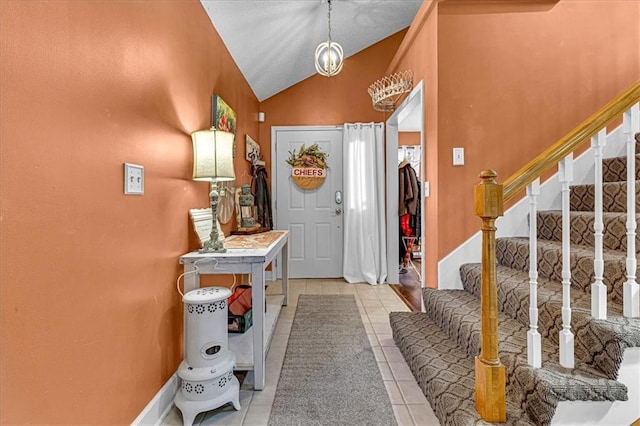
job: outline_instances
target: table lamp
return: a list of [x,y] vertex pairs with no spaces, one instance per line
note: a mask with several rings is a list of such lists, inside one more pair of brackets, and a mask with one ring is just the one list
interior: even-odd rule
[[212,128],[208,130],[202,130],[191,133],[194,159],[193,166],[193,180],[211,181],[210,200],[213,222],[209,241],[205,242],[200,253],[225,252],[222,242],[219,238],[217,223],[217,208],[219,196],[218,187],[218,181],[235,181],[233,158],[233,150],[234,134]]

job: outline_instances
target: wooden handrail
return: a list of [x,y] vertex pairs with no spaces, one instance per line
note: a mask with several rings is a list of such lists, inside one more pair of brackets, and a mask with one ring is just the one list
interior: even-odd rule
[[480,176],[482,182],[474,187],[474,200],[475,214],[482,219],[482,229],[481,324],[482,345],[480,355],[475,358],[475,395],[476,409],[484,420],[493,423],[506,421],[506,385],[505,369],[500,360],[498,350],[498,318],[495,225],[496,218],[503,215],[505,201],[511,198],[546,171],[557,164],[586,140],[602,129],[610,122],[640,101],[640,82],[638,82],[603,107],[505,181],[501,186],[496,181],[497,173],[492,170],[484,170]]
[[550,168],[556,166],[560,160],[575,150],[586,140],[598,132],[612,120],[620,115],[640,100],[640,80],[577,126],[570,132],[515,173],[504,181],[503,185],[504,189],[503,200],[507,201]]

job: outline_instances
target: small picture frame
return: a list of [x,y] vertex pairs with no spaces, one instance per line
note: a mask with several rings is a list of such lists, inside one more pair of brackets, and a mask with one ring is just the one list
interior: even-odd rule
[[[213,222],[212,217],[212,212],[211,208],[205,208],[201,209],[190,209],[189,213],[194,230],[198,237],[200,242],[200,248],[204,247],[204,244],[209,241]],[[219,237],[218,239],[224,243],[225,237],[220,226],[219,220],[216,220]]]
[[246,160],[250,162],[251,164],[255,164],[257,160],[260,160],[260,147],[258,143],[254,140],[247,134],[246,137]]

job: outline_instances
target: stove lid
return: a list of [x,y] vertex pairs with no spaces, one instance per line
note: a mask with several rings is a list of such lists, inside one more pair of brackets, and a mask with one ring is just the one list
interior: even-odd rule
[[205,288],[200,288],[190,291],[183,296],[183,302],[190,304],[200,304],[213,302],[217,301],[224,300],[231,296],[231,290],[227,288],[223,287],[203,287]]

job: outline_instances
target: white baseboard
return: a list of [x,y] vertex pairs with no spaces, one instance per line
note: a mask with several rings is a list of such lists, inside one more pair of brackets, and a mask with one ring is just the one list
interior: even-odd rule
[[481,251],[482,235],[479,231],[443,258],[438,263],[438,288],[447,290],[458,289],[463,289],[462,283],[459,270],[461,265],[467,263],[477,263],[481,261]]
[[167,415],[173,406],[174,404],[174,398],[180,387],[180,380],[176,372],[174,373],[139,415],[131,424],[135,426],[155,426],[160,425],[162,421]]

